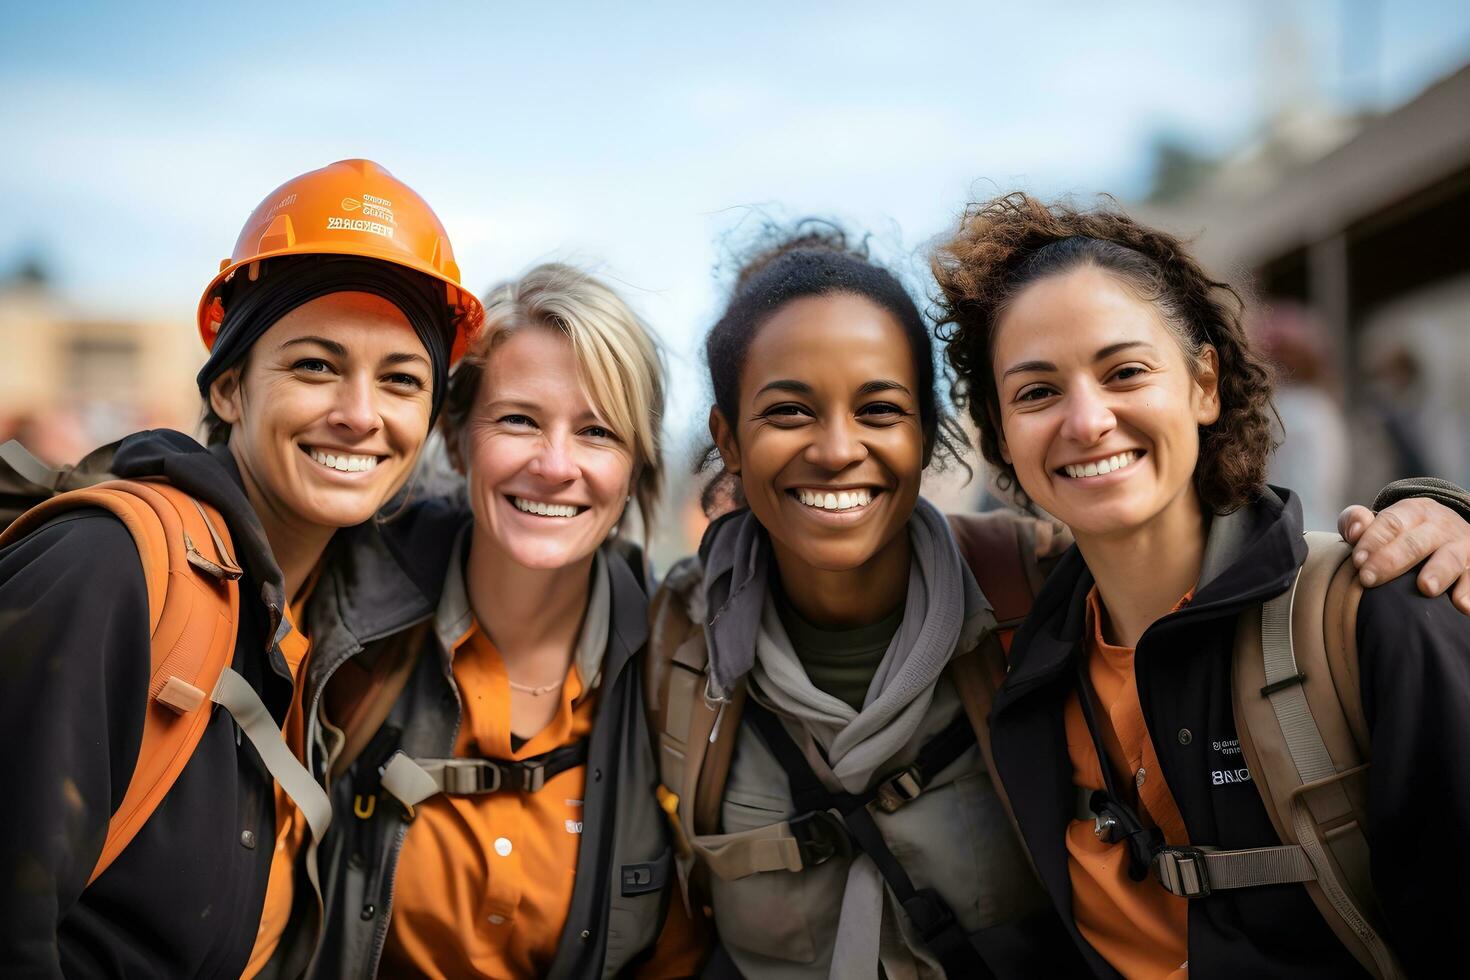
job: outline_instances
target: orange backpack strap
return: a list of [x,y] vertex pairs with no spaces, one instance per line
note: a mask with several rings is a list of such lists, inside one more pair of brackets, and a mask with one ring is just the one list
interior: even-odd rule
[[233,652],[239,608],[238,579],[241,572],[231,556],[228,527],[216,511],[187,494],[163,482],[113,481],[57,495],[30,510],[5,531],[3,542],[20,537],[62,513],[82,508],[101,508],[119,519],[132,535],[142,563],[148,595],[151,642],[150,698],[137,762],[122,802],[113,814],[101,854],[88,882],[96,879],[135,836],[176,780],[208,725],[212,706],[210,697]]

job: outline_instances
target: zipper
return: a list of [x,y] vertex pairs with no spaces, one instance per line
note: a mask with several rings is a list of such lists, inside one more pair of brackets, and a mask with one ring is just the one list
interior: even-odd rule
[[713,744],[717,741],[725,711],[731,700],[729,697],[721,697],[714,694],[711,686],[712,682],[712,673],[706,672],[705,677],[705,688],[703,699],[707,708],[716,712],[715,720],[708,738],[709,744]]

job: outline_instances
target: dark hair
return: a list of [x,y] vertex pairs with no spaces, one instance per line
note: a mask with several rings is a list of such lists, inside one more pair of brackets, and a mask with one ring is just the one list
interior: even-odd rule
[[1219,420],[1200,429],[1200,451],[1194,479],[1203,505],[1214,513],[1228,513],[1258,496],[1264,487],[1267,459],[1275,444],[1270,424],[1272,373],[1264,360],[1251,345],[1242,324],[1243,300],[1231,286],[1208,276],[1176,237],[1136,223],[1109,200],[1087,211],[1061,203],[1046,204],[1019,191],[969,206],[951,236],[935,247],[930,266],[940,291],[934,302],[938,337],[945,342],[947,359],[957,375],[956,396],[980,431],[982,455],[1014,484],[1015,472],[1000,455],[999,406],[992,361],[994,329],[1010,301],[1027,285],[1087,264],[1103,269],[1157,308],[1193,367],[1206,343],[1219,354]]
[[[898,278],[869,257],[866,240],[854,243],[840,226],[817,219],[805,219],[788,231],[767,230],[764,241],[741,264],[728,305],[706,338],[705,349],[716,407],[731,424],[738,417],[739,381],[751,344],[765,323],[787,303],[803,298],[845,293],[867,298],[890,313],[899,324],[909,343],[917,376],[920,422],[924,440],[924,462],[927,467],[937,452],[963,463],[961,452],[968,442],[955,421],[940,406],[936,387],[933,342],[920,311]],[[711,450],[700,466],[711,464],[715,458]]]

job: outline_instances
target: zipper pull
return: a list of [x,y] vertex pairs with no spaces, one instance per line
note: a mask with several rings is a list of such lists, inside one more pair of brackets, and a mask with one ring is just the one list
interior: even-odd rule
[[716,717],[708,740],[709,744],[714,744],[718,737],[725,710],[730,702],[730,698],[714,696],[711,687],[712,675],[707,673],[704,696],[705,705],[716,710]]

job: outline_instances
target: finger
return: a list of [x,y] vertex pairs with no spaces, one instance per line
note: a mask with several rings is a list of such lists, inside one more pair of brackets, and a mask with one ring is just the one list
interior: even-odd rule
[[1373,512],[1368,508],[1361,505],[1350,505],[1341,512],[1337,524],[1340,535],[1350,544],[1356,543],[1363,532],[1373,520]]
[[1461,573],[1452,591],[1452,598],[1455,606],[1465,615],[1470,615],[1470,570]]
[[[1361,572],[1375,556],[1398,539],[1408,529],[1401,505],[1411,501],[1403,501],[1378,514],[1362,533],[1354,548],[1352,559]],[[1364,585],[1374,585],[1376,580],[1370,581],[1368,576],[1363,576]],[[1371,574],[1376,575],[1378,570],[1374,567]]]
[[1470,542],[1454,540],[1438,548],[1425,564],[1417,579],[1420,591],[1430,597],[1440,595],[1460,578],[1470,560]]

